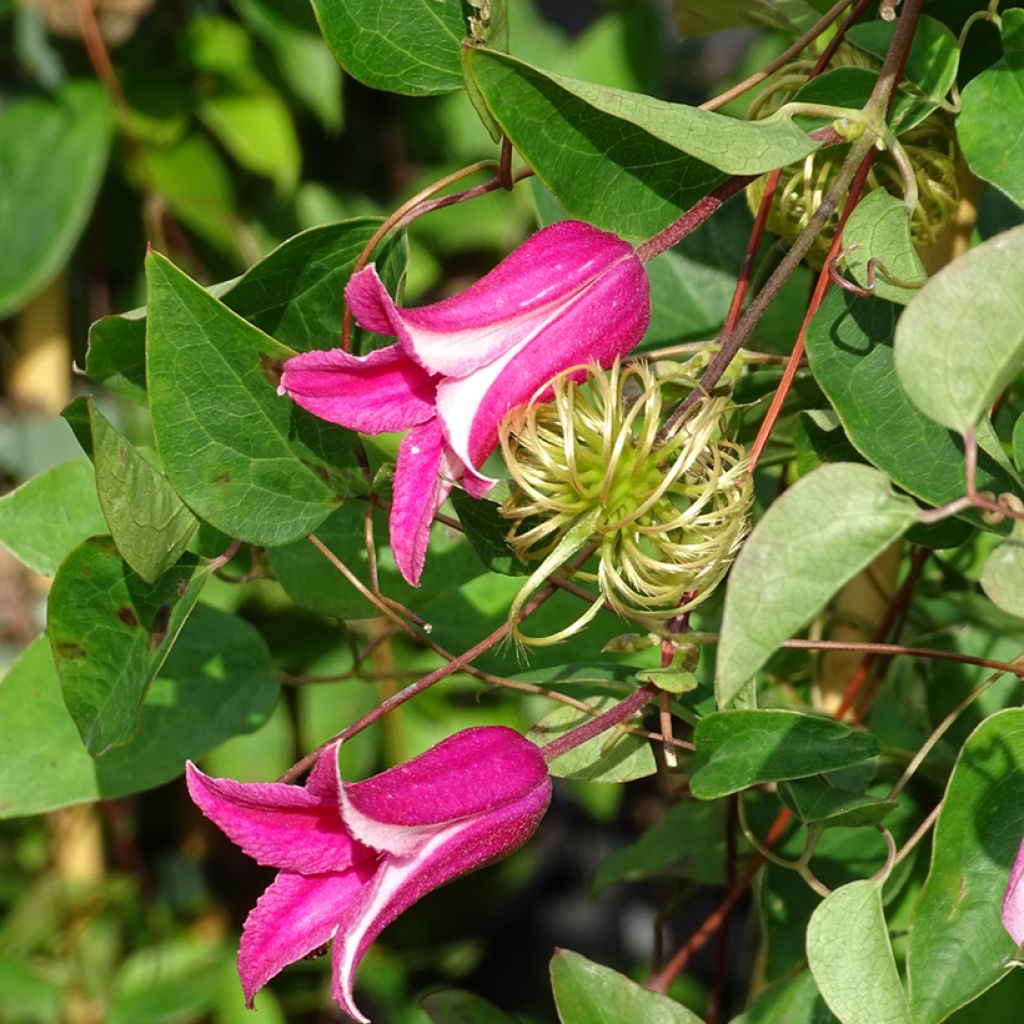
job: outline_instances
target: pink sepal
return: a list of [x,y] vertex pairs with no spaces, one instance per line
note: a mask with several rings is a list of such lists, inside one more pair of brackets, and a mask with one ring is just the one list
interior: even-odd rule
[[1002,924],[1013,940],[1019,945],[1024,944],[1024,841],[1022,841],[1017,853],[1005,894],[1001,916]]
[[375,860],[369,859],[353,865],[348,871],[311,876],[282,870],[260,898],[244,923],[237,961],[239,974],[246,1003],[250,1007],[258,990],[285,967],[323,945],[335,936],[339,922],[358,897],[360,890],[372,877],[376,868]]
[[546,776],[513,802],[464,818],[445,828],[434,827],[413,855],[385,857],[373,880],[348,907],[339,925],[333,946],[334,978],[333,995],[340,1006],[358,1021],[368,1023],[354,1002],[352,993],[355,970],[370,944],[388,924],[430,891],[486,864],[509,855],[525,843],[534,832],[550,803],[551,780]]
[[347,428],[370,434],[401,430],[433,418],[436,386],[435,379],[406,354],[397,344],[372,352],[363,357],[356,357],[339,349],[305,352],[285,362],[280,389],[302,407],[320,418]]
[[[415,758],[364,781],[342,785],[340,793],[341,814],[352,836],[359,842],[396,856],[405,856],[419,849],[426,837],[436,836],[438,827],[489,812],[548,784],[547,764],[538,748],[513,730],[499,725],[465,729]],[[437,785],[438,778],[444,778],[444,786]]]
[[537,335],[573,296],[590,288],[594,280],[618,261],[630,259],[640,266],[629,243],[615,235],[578,221],[564,221],[540,230],[471,287],[457,295],[428,306],[408,308],[397,307],[371,266],[351,277],[345,295],[356,321],[368,329],[396,336],[407,351],[431,372],[462,378]]
[[186,783],[193,802],[235,843],[260,864],[306,873],[345,870],[366,853],[358,849],[338,816],[335,792],[317,794],[304,787],[273,783],[240,783],[230,779],[209,778],[189,761],[186,766]]

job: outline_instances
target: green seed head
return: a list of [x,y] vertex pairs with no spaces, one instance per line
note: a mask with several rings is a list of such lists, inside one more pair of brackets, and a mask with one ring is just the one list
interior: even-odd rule
[[[953,218],[958,206],[960,194],[954,127],[950,115],[938,110],[898,137],[912,167],[918,190],[918,200],[910,214],[911,233],[916,246],[928,246],[935,242],[940,230]],[[791,243],[807,225],[834,180],[847,153],[848,146],[837,146],[811,154],[783,170],[767,222],[768,229]],[[769,87],[757,97],[746,115],[751,121],[765,118],[795,97],[815,64],[813,59],[801,58],[787,65]],[[867,177],[865,194],[880,187],[901,198],[904,186],[898,165],[888,151],[878,152]],[[862,67],[877,71],[878,62],[855,47],[844,43],[838,49],[829,67]],[[828,254],[840,217],[837,209],[816,240],[806,260],[819,268]],[[747,187],[748,205],[755,214],[765,193],[766,177],[760,177]]]
[[752,493],[743,448],[723,438],[729,396],[716,393],[698,400],[682,423],[664,440],[658,434],[677,403],[697,387],[697,368],[690,364],[633,362],[603,371],[597,367],[570,370],[556,378],[546,392],[509,416],[499,430],[502,450],[515,486],[501,513],[514,522],[507,538],[521,560],[556,558],[544,575],[554,571],[589,544],[596,546],[597,573],[578,571],[575,576],[597,583],[604,600],[625,617],[644,620],[669,618],[703,601],[725,573],[745,532]]

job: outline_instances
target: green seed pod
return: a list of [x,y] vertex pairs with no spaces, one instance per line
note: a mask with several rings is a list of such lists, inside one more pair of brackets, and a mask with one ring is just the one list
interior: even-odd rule
[[[948,114],[938,110],[898,137],[913,169],[920,196],[909,217],[914,243],[922,248],[934,243],[940,230],[954,217],[960,196],[954,126]],[[837,146],[813,154],[783,169],[767,222],[768,229],[791,243],[805,227],[831,185],[847,153],[848,146]],[[757,120],[767,117],[791,100],[805,83],[815,63],[811,58],[792,61],[768,89],[759,95],[748,110],[748,119]],[[898,166],[888,150],[877,153],[865,185],[866,193],[881,187],[900,199],[905,187]],[[853,45],[841,44],[829,67],[862,67],[877,71],[878,63]],[[822,266],[835,235],[840,213],[837,209],[805,258],[815,267]],[[763,176],[747,187],[747,200],[752,212],[757,213],[765,192],[767,177]]]
[[[605,602],[624,617],[642,622],[669,618],[704,601],[724,575],[746,531],[752,491],[743,448],[723,437],[729,396],[717,392],[698,401],[681,424],[664,440],[658,435],[671,410],[699,384],[694,364],[631,362],[605,372],[596,367],[576,368],[559,375],[545,392],[506,419],[500,430],[501,447],[515,487],[500,511],[514,523],[507,537],[518,558],[543,560],[509,611],[514,635],[528,643],[553,643],[579,630]],[[554,637],[531,639],[518,634],[518,613],[527,599],[550,575],[592,544],[598,563],[596,573],[580,569],[568,574],[597,584],[602,595],[580,619]]]

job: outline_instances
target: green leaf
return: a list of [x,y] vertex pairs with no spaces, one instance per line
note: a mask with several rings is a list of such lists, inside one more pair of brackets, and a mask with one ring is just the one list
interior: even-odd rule
[[793,977],[771,985],[762,990],[744,1013],[732,1020],[731,1024],[834,1024],[835,1020],[826,1007],[810,972],[805,970]]
[[80,544],[62,563],[54,579],[48,606],[48,634],[67,707],[79,730],[88,751],[96,757],[112,747],[126,743],[134,733],[142,702],[194,605],[205,576],[194,556],[188,555],[152,584],[146,583],[124,564],[110,538],[97,537]]
[[[923,95],[934,100],[944,99],[956,80],[960,54],[956,37],[946,25],[927,15],[923,15],[919,18],[903,72],[903,78],[914,84]],[[845,40],[871,54],[881,62],[885,57],[897,26],[897,21],[879,20],[855,24],[846,32]]]
[[[599,735],[563,754],[549,764],[549,772],[554,777],[606,783],[623,782],[652,775],[657,769],[649,741],[643,737],[631,734],[611,732]],[[529,732],[529,738],[539,745],[544,745],[591,720],[593,716],[570,706],[561,705],[543,717]],[[603,713],[618,705],[621,699],[617,696],[600,696],[587,701],[598,712]]]
[[206,134],[197,128],[170,146],[142,146],[138,161],[129,167],[139,192],[153,191],[165,201],[176,219],[235,263],[243,262],[243,254],[251,245],[244,225],[237,216],[235,189],[230,170],[220,150]]
[[449,989],[428,994],[420,999],[420,1005],[430,1019],[435,1024],[517,1024],[516,1019],[475,994],[460,989]]
[[874,296],[904,305],[915,296],[916,290],[891,283],[884,272],[903,281],[921,283],[925,280],[925,272],[912,240],[907,209],[901,201],[882,188],[876,189],[858,203],[844,229],[843,238],[846,265],[853,280],[863,287],[869,287],[868,262],[875,259]]
[[882,908],[882,882],[862,879],[845,885],[827,896],[813,913],[807,932],[807,955],[810,968],[819,989],[829,1007],[842,1024],[911,1024],[910,1008],[898,974]]
[[0,542],[28,567],[51,577],[70,550],[88,537],[105,532],[107,528],[97,496],[95,473],[88,459],[80,457],[62,463],[29,480],[13,491],[0,498]]
[[1024,709],[1014,708],[996,713],[980,724],[962,747],[947,787],[933,839],[930,871],[913,915],[908,954],[908,975],[914,1024],[937,1024],[999,981],[1011,967],[1016,945],[1000,925],[1000,904],[1024,827]]
[[308,414],[275,392],[274,370],[293,352],[240,318],[158,254],[148,256],[149,320],[147,335],[147,372],[154,431],[166,471],[179,494],[203,519],[230,536],[261,545],[281,545],[311,532],[352,492],[358,478],[351,435]]
[[79,437],[80,442],[95,464],[97,496],[112,537],[122,557],[145,582],[152,583],[175,564],[198,526],[198,520],[181,500],[165,476],[116,430],[87,396],[74,400],[62,414]]
[[197,110],[198,118],[241,166],[254,173],[270,179],[282,195],[292,192],[299,179],[301,168],[301,153],[289,110],[283,99],[268,87],[247,89],[221,88],[202,99]]
[[878,743],[871,735],[830,718],[783,710],[734,710],[711,713],[699,721],[694,732],[698,761],[690,786],[691,793],[700,800],[712,800],[760,783],[802,778],[859,764],[878,754]]
[[797,160],[819,147],[795,124],[748,122],[542,71],[512,57],[485,50],[473,50],[467,58],[471,72],[494,117],[539,177],[567,210],[605,228],[633,235],[648,235],[661,229],[730,174],[757,174]]
[[1013,615],[1024,618],[1024,526],[1019,521],[1014,523],[1012,536],[1000,544],[989,554],[983,567],[980,582],[985,593],[994,604]]
[[339,62],[352,77],[373,88],[407,95],[420,96],[454,91],[462,86],[460,58],[462,40],[469,33],[461,0],[392,0],[384,6],[377,0],[311,0],[324,39]]
[[958,140],[971,170],[979,177],[993,184],[1020,206],[1024,206],[1024,166],[1019,158],[1020,112],[1024,99],[1024,8],[1011,8],[1001,13],[1004,58],[982,71],[968,83],[962,94],[962,107],[956,123]]
[[590,961],[578,954],[568,950],[558,950],[551,961],[551,975],[554,998],[561,1024],[609,1024],[629,1021],[646,1024],[701,1024],[700,1019],[685,1007],[666,996],[649,991],[620,973]]
[[852,792],[830,784],[828,775],[787,782],[779,786],[779,796],[800,821],[830,827],[855,827],[878,824],[897,807],[897,801],[887,799],[883,793],[874,794]]
[[181,775],[186,758],[198,758],[230,737],[258,728],[273,711],[279,688],[270,671],[270,654],[255,628],[234,616],[201,605],[186,625],[146,699],[133,741],[96,759],[88,754],[63,700],[53,658],[45,638],[40,637],[27,648],[0,683],[0,818],[37,814],[74,803],[123,796],[157,786]]
[[509,521],[501,516],[498,505],[491,501],[473,499],[459,488],[451,493],[451,501],[466,532],[466,536],[483,563],[490,571],[508,575],[528,575],[533,569],[515,556],[505,539],[509,529]]
[[54,278],[67,261],[89,217],[106,165],[113,129],[112,107],[100,83],[89,80],[69,80],[48,95],[26,96],[6,103],[0,110],[0,238],[18,242],[4,245],[0,254],[0,320],[20,308]]
[[976,425],[1018,371],[1024,354],[1024,225],[991,238],[972,249],[932,277],[909,304],[897,326],[894,355],[897,373],[907,395],[924,413],[942,425],[961,432]]
[[795,34],[806,29],[820,18],[820,13],[806,0],[714,0],[672,0],[672,9],[679,29],[683,36],[688,38],[730,29],[754,26]]
[[[965,493],[963,444],[960,436],[932,421],[908,399],[896,375],[892,346],[899,307],[881,300],[859,297],[834,289],[827,294],[808,331],[806,341],[808,358],[815,377],[834,407],[853,446],[871,462],[890,475],[896,484],[935,507],[954,500]],[[1008,491],[1018,486],[1008,472],[987,451],[979,450],[977,485],[981,490]],[[970,512],[966,517],[980,526],[982,520]],[[979,436],[982,450],[987,446],[984,435]]]
[[823,466],[804,477],[772,504],[746,541],[736,561],[728,583],[717,663],[716,690],[720,707],[729,704],[781,643],[816,617],[835,593],[916,521],[916,506],[910,499],[893,494],[888,477],[876,470],[859,464],[837,463]]
[[[671,807],[659,821],[647,830],[633,843],[613,853],[602,862],[593,879],[592,888],[595,893],[616,882],[646,880],[652,878],[679,878],[711,885],[723,884],[725,880],[725,803],[684,799]],[[687,841],[680,844],[680,836],[687,836]]]
[[291,91],[317,116],[325,128],[336,132],[341,126],[343,117],[341,76],[339,67],[324,44],[309,5],[291,0],[234,0],[234,5],[250,30],[259,37],[273,54],[278,70]]
[[[343,284],[351,275],[355,261],[382,221],[377,218],[361,217],[309,229],[289,238],[238,278],[207,289],[232,310],[278,340],[299,351],[333,346],[340,337],[344,301]],[[134,400],[145,401],[145,347],[146,307],[123,314],[104,317],[91,326],[85,372],[93,379]],[[394,237],[377,250],[376,266],[386,286],[395,291],[404,273],[406,252],[403,239]],[[361,353],[378,346],[378,336],[353,325],[353,350]]]

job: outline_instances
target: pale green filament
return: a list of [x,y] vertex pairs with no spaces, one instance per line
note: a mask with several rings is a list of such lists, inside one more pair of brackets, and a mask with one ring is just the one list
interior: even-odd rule
[[[692,364],[631,362],[603,372],[598,367],[574,368],[560,375],[524,408],[513,413],[500,428],[501,447],[515,486],[501,513],[514,522],[507,538],[521,560],[542,559],[509,611],[513,636],[526,643],[551,644],[580,630],[605,601],[622,616],[643,621],[669,618],[702,602],[722,578],[744,535],[752,493],[743,449],[721,437],[729,398],[719,392],[703,398],[667,440],[658,444],[658,431],[676,403],[697,385],[698,368]],[[591,546],[598,561],[597,573],[580,568],[568,574],[597,584],[602,595],[579,619],[552,637],[528,638],[518,630],[521,608],[546,580]]]

